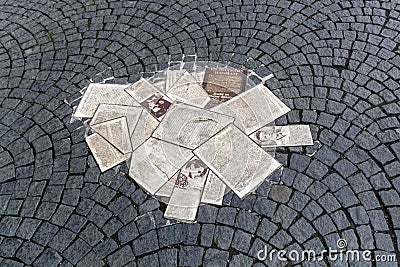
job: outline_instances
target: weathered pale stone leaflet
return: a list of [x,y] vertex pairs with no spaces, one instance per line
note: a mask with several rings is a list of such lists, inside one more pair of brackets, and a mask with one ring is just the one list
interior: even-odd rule
[[167,96],[171,98],[172,100],[176,100],[185,103],[198,107],[204,107],[208,103],[210,99],[208,95],[192,75],[186,71],[185,71],[183,75],[173,84],[171,88],[166,88],[166,92]]
[[231,99],[212,108],[213,111],[235,117],[235,121],[234,124],[248,135],[285,114],[291,110],[268,89],[261,84]]
[[309,125],[289,125],[287,126],[267,126],[260,129],[253,133],[249,137],[262,147],[268,147],[291,146],[298,146],[313,145],[313,141]]
[[168,70],[164,73],[166,73],[166,84],[165,82],[166,91],[173,87],[176,82],[183,76],[186,71],[187,70],[181,69],[183,70]]
[[217,205],[222,205],[223,198],[226,190],[226,185],[218,177],[214,172],[210,170],[204,187],[203,194],[201,199],[201,203],[207,203]]
[[126,117],[121,117],[119,118],[100,123],[91,126],[92,129],[113,145],[120,151],[124,154],[132,152],[132,148],[130,138],[127,121],[126,122]]
[[200,158],[212,171],[242,199],[247,195],[252,192],[276,169],[282,165],[252,141],[234,125],[230,124],[216,135],[194,150],[194,154]]
[[209,171],[209,167],[196,157],[194,157],[182,167],[176,179],[174,188],[170,197],[167,208],[164,215],[166,218],[177,219],[190,222],[195,220],[198,207],[200,203],[204,186]]
[[146,79],[143,78],[138,81],[127,88],[126,87],[126,92],[130,95],[155,117],[161,121],[162,116],[166,113],[172,102],[172,101],[154,86],[149,83]]
[[150,114],[147,110],[143,110],[139,118],[135,128],[131,136],[131,140],[132,150],[134,150],[149,138],[152,134],[159,124],[159,121]]
[[100,170],[103,172],[121,163],[126,160],[128,156],[122,153],[112,145],[105,139],[98,134],[95,133],[86,137],[86,141],[88,145],[90,150],[91,150],[96,161],[99,166]]
[[308,145],[313,144],[309,127],[305,125],[287,126],[266,126],[277,118],[287,113],[290,109],[262,84],[256,85],[248,80],[247,71],[231,69],[225,66],[221,68],[208,68],[203,66],[187,65],[185,69],[169,70],[147,79],[143,78],[131,85],[114,85],[98,84],[90,85],[76,111],[74,117],[91,118],[89,125],[93,134],[87,136],[86,140],[101,171],[107,170],[128,159],[129,176],[147,192],[168,203],[164,217],[188,222],[195,221],[198,208],[201,203],[221,205],[226,192],[231,190],[241,198],[255,191],[262,182],[266,181],[271,173],[282,165],[261,147],[273,148],[279,146]]
[[133,179],[147,191],[151,194],[155,194],[163,185],[167,181],[193,156],[191,150],[160,140],[154,138],[150,138],[132,153],[129,171],[129,176]]
[[181,103],[177,103],[172,106],[163,119],[160,124],[154,132],[153,137],[192,149],[197,147],[226,126],[234,121],[235,118],[214,112],[191,106]]
[[163,184],[160,188],[154,195],[163,200],[167,203],[173,191],[175,184],[176,181],[180,171],[179,171],[173,175],[168,181]]
[[117,105],[109,104],[100,104],[97,109],[96,112],[90,122],[91,126],[96,124],[105,122],[114,119],[121,117],[126,117],[127,122],[130,135],[132,135],[133,132],[139,119],[143,109],[142,107]]
[[106,84],[101,84],[91,83],[86,90],[77,108],[74,113],[74,118],[92,118],[99,104],[113,104],[135,106],[139,106],[138,102],[126,93],[124,89],[130,85]]
[[[217,175],[210,170],[208,174],[200,203],[205,203],[217,205],[222,205],[223,198],[225,194],[227,187]],[[167,203],[171,195],[177,179],[179,172],[178,172],[167,181],[154,195],[161,198]]]

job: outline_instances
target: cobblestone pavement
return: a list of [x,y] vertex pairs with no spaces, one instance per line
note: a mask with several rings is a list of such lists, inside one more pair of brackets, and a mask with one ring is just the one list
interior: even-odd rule
[[[257,261],[256,253],[266,245],[270,249],[313,249],[319,252],[330,247],[335,249],[338,238],[345,238],[350,249],[371,250],[376,254],[396,253],[399,259],[400,229],[400,144],[399,140],[400,58],[400,5],[394,1],[276,1],[188,1],[119,1],[106,0],[76,1],[16,1],[0,0],[0,266],[7,266],[103,266],[176,266],[214,266],[285,265],[285,262]],[[67,102],[78,97],[82,88],[100,72],[110,67],[116,83],[135,82],[139,77],[139,72],[154,70],[154,65],[165,66],[169,54],[176,60],[184,54],[198,53],[199,59],[221,61],[227,60],[256,70],[261,75],[276,74],[267,84],[293,111],[278,120],[277,124],[310,124],[315,142],[315,147],[279,149],[277,158],[285,167],[282,173],[275,172],[275,179],[281,179],[281,184],[272,186],[269,193],[267,183],[242,201],[231,195],[225,196],[223,208],[206,204],[200,208],[196,224],[167,223],[163,218],[165,205],[148,196],[125,176],[126,167],[101,174],[84,141],[84,128],[80,122],[70,123],[72,108]],[[345,262],[335,262],[325,259],[318,266],[347,266]],[[382,265],[364,262],[362,266]],[[317,266],[306,261],[303,266]]]

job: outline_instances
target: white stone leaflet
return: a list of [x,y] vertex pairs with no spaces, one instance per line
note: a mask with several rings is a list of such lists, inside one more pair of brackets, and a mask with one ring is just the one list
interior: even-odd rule
[[166,82],[165,86],[166,88],[166,92],[168,92],[172,87],[173,89],[174,84],[183,76],[186,71],[187,70],[167,70],[166,73]]
[[133,179],[148,192],[154,195],[163,185],[166,182],[193,156],[192,152],[188,149],[181,147],[153,138],[150,138],[140,146],[132,153],[129,171],[129,176]]
[[127,121],[130,135],[132,135],[133,132],[139,119],[143,109],[142,107],[132,106],[127,106],[107,104],[100,104],[96,111],[96,112],[90,122],[90,125],[93,125],[104,122],[121,117],[125,117]]
[[167,208],[164,215],[167,218],[174,219],[178,219],[182,221],[191,222],[195,220],[199,204],[201,199],[204,186],[209,171],[209,167],[196,157],[194,157],[182,167],[177,177],[173,191],[169,200]]
[[96,124],[91,126],[93,130],[104,138],[113,145],[120,151],[124,154],[132,152],[132,148],[130,138],[126,117],[121,117],[116,119],[115,119]]
[[291,146],[298,146],[313,145],[313,141],[309,125],[289,125],[287,126],[267,126],[260,129],[250,135],[250,138],[262,147],[268,147]]
[[258,146],[234,125],[230,124],[216,135],[194,150],[194,154],[198,157],[228,186],[241,198],[243,198],[252,192],[275,170],[282,165],[278,162],[265,151]]
[[291,110],[268,89],[264,85],[260,84],[245,92],[231,99],[212,108],[210,110],[231,116],[236,118],[234,124],[248,135],[264,126],[290,111]]
[[126,92],[130,95],[155,117],[161,121],[162,116],[166,113],[172,102],[172,101],[154,86],[147,81],[147,80],[143,78],[138,81],[127,88]]
[[101,171],[103,172],[121,163],[127,159],[127,156],[123,154],[112,145],[105,139],[98,134],[95,133],[86,137],[86,141]]
[[138,147],[150,137],[159,124],[159,121],[150,114],[147,110],[143,110],[139,118],[135,128],[131,136],[131,140],[132,150],[134,150]]
[[128,94],[124,90],[130,85],[107,84],[103,84],[91,83],[88,87],[83,96],[78,106],[73,115],[76,118],[92,118],[97,108],[101,104],[113,104],[133,106],[139,106],[139,103]]
[[153,137],[192,149],[197,147],[226,126],[234,121],[234,118],[214,112],[191,106],[181,103],[177,103],[172,106],[153,134]]
[[166,182],[162,186],[154,195],[165,200],[167,203],[173,191],[175,184],[176,181],[179,174],[179,171],[175,174]]
[[210,171],[209,172],[204,188],[203,194],[201,200],[202,203],[205,203],[217,205],[222,205],[222,203],[226,188],[226,185],[218,177],[214,172]]
[[208,103],[210,99],[208,95],[192,75],[186,71],[180,79],[175,82],[173,86],[169,88],[166,94],[173,100],[176,100],[188,104],[198,107],[204,107]]

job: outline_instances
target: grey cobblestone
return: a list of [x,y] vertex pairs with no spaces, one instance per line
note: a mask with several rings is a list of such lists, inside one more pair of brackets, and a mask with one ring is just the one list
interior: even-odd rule
[[134,253],[134,255],[141,255],[158,249],[159,247],[157,235],[155,231],[156,230],[154,230],[142,235],[136,239],[132,242],[132,249]]
[[108,263],[109,261],[110,266],[116,266],[114,267],[121,266],[122,266],[134,260],[136,258],[135,257],[131,249],[128,245],[126,245],[111,255],[107,257]]
[[178,252],[177,249],[168,249],[164,250],[161,250],[158,254],[159,260],[163,265],[164,266],[170,266],[172,267],[177,265],[177,256]]
[[237,231],[236,231],[232,242],[231,247],[241,252],[246,253],[249,251],[250,247],[250,243],[252,238],[251,234],[246,233],[240,230],[239,230]]
[[216,226],[214,236],[214,241],[217,246],[222,249],[228,249],[231,243],[233,237],[234,231],[234,230],[228,227],[224,226]]
[[226,266],[229,258],[229,254],[227,251],[217,250],[219,249],[208,248],[204,256],[204,266]]
[[182,246],[179,252],[179,261],[181,265],[186,266],[199,266],[202,264],[202,260],[203,250],[201,247],[183,246]]

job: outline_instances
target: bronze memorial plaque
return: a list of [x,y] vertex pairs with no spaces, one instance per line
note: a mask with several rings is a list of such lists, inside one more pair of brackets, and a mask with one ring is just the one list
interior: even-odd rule
[[208,106],[213,106],[226,101],[245,91],[247,82],[247,71],[245,70],[234,69],[220,68],[207,68],[205,72],[203,83],[203,89],[207,92],[211,99],[211,100]]

